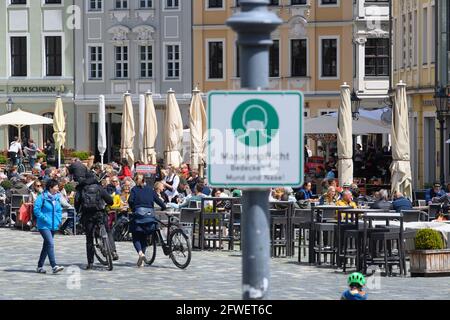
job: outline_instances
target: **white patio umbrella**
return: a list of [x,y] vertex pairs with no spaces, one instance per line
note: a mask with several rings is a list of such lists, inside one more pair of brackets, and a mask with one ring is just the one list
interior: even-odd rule
[[352,127],[352,114],[351,105],[350,88],[346,83],[341,86],[341,100],[339,108],[338,121],[337,146],[338,148],[338,162],[339,182],[341,186],[353,183],[353,150]]
[[106,115],[105,102],[105,98],[102,94],[99,98],[98,123],[98,150],[100,154],[102,167],[103,170],[104,159],[104,155],[107,149],[106,125]]
[[145,98],[145,118],[143,139],[143,143],[144,163],[147,163],[155,165],[157,160],[155,148],[156,140],[158,133],[158,126],[157,121],[156,112],[151,92],[147,92]]
[[194,168],[198,168],[201,176],[202,176],[202,163],[205,157],[204,153],[206,140],[207,136],[206,135],[207,128],[206,117],[206,113],[200,91],[197,87],[193,92],[192,99],[190,109],[190,122],[191,144],[191,166]]
[[145,159],[143,146],[144,144],[144,135],[145,115],[145,95],[141,94],[140,96],[139,94],[139,140],[138,138],[139,144],[139,160],[145,163],[146,161]]
[[406,92],[406,84],[401,81],[397,85],[394,108],[393,106],[392,137],[392,155],[393,161],[390,168],[392,177],[391,180],[392,185],[391,190],[393,192],[399,192],[403,193],[405,197],[412,199],[412,177],[410,159],[409,126],[408,110]]
[[65,121],[63,106],[62,100],[60,96],[58,95],[55,102],[55,107],[53,120],[53,124],[54,132],[53,137],[55,142],[55,146],[58,151],[58,169],[61,164],[61,148],[64,147],[66,139],[65,126],[66,126]]
[[41,125],[53,125],[53,120],[46,117],[41,116],[31,113],[23,111],[19,108],[17,111],[5,114],[0,117],[0,126],[8,126],[10,125],[18,128],[19,133],[19,137],[21,137],[21,129],[26,126]]
[[134,163],[134,157],[133,150],[135,134],[135,130],[133,109],[131,95],[127,92],[124,96],[124,102],[122,119],[121,142],[121,158],[125,158],[129,163],[130,167],[132,167]]
[[168,92],[166,109],[165,124],[165,159],[167,165],[171,164],[173,167],[177,168],[181,166],[182,158],[180,152],[182,146],[183,136],[183,126],[182,119],[178,103],[175,96],[175,93],[171,88]]
[[[304,133],[308,135],[315,134],[337,134],[338,130],[338,116],[337,112],[332,114],[324,115],[319,117],[306,119],[304,122]],[[391,126],[387,124],[380,120],[377,120],[366,117],[361,114],[358,121],[352,119],[352,134],[355,135],[382,134],[391,134]]]

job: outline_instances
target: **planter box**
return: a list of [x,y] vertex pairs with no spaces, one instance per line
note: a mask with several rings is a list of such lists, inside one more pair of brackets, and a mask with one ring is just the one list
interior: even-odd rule
[[450,249],[445,249],[443,250],[415,250],[410,252],[410,271],[412,277],[422,277],[445,276],[450,276]]

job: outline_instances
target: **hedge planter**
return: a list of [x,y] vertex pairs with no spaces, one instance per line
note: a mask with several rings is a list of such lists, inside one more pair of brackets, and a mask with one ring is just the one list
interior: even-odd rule
[[450,249],[444,249],[442,250],[415,250],[410,252],[410,271],[412,277],[427,277],[446,276],[450,276]]

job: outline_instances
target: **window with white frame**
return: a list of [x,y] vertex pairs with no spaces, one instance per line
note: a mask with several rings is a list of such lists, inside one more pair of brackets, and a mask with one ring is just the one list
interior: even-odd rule
[[325,38],[321,40],[321,77],[328,77],[333,78],[338,77],[338,40],[335,38]]
[[170,45],[166,45],[166,78],[172,80],[176,80],[180,78],[180,63],[181,65],[180,56],[180,45],[176,44],[172,44]]
[[116,78],[128,78],[128,46],[115,46],[115,74]]
[[115,9],[128,9],[128,0],[115,0]]
[[223,79],[224,73],[224,45],[223,41],[208,41],[208,79]]
[[62,36],[45,36],[45,50],[46,72],[46,76],[62,76]]
[[153,76],[153,47],[150,45],[146,45],[144,46],[139,46],[140,54],[140,74],[141,78],[152,78]]
[[151,0],[139,0],[139,4],[140,8],[144,9],[148,8],[152,8],[153,6],[153,1]]
[[90,46],[88,47],[89,61],[89,68],[88,72],[89,74],[88,76],[89,80],[102,80],[103,78],[103,47],[101,46]]
[[426,6],[423,10],[422,30],[422,63],[427,65],[428,61],[428,9]]
[[223,8],[223,0],[207,0],[208,8],[214,9]]
[[165,0],[165,8],[168,9],[178,9],[179,7],[179,0]]

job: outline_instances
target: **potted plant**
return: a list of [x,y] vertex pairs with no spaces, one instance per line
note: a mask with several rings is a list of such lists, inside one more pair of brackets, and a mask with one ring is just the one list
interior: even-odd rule
[[415,250],[410,252],[410,268],[411,276],[413,277],[446,276],[450,275],[450,249],[444,249],[444,242],[440,232],[432,229],[422,229],[417,232],[415,239]]
[[4,180],[0,185],[6,190],[10,190],[12,187],[12,182],[8,180]]
[[81,162],[89,168],[92,167],[94,160],[94,156],[91,155],[90,152],[82,151],[76,151],[72,153],[72,157],[77,158],[79,158]]
[[0,156],[0,169],[3,171],[5,168],[8,162],[8,157],[2,154]]

